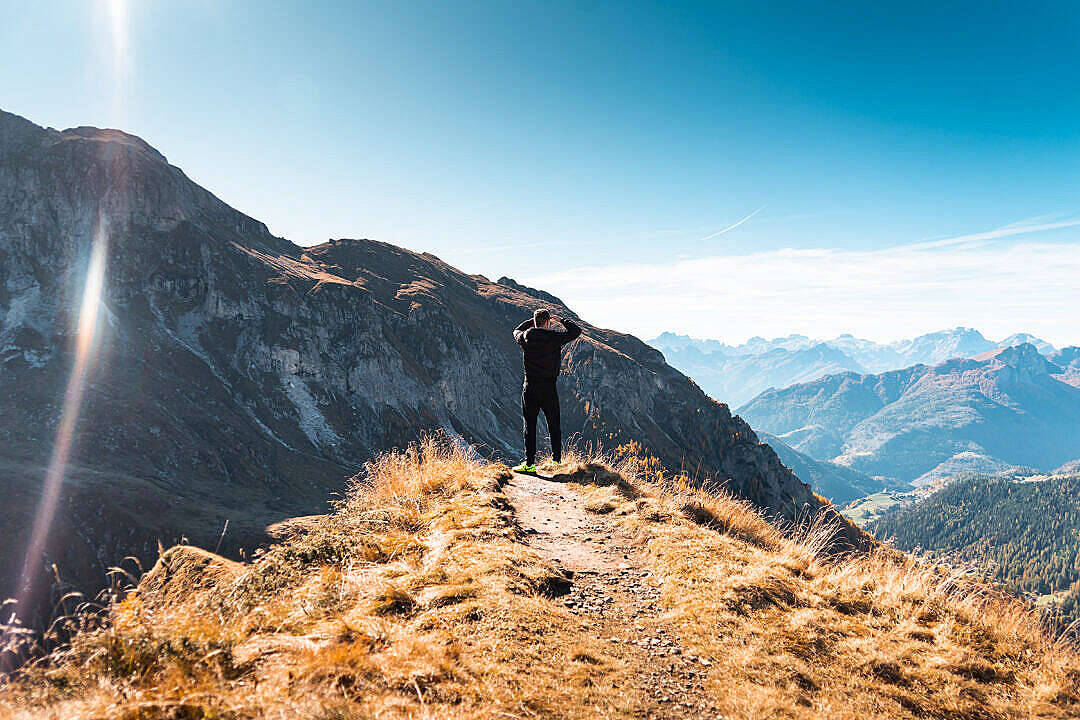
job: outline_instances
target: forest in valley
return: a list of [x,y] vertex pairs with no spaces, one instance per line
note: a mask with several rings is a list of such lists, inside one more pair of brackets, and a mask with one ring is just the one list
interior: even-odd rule
[[922,502],[890,511],[870,527],[876,536],[891,541],[900,549],[925,553],[962,566],[973,565],[990,579],[1028,596],[1056,595],[1052,608],[1071,618],[1080,616],[1080,475],[1031,478],[1007,476],[970,476],[959,478]]

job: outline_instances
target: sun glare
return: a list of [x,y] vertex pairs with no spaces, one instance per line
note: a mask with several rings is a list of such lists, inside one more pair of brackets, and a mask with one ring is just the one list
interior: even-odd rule
[[76,365],[84,363],[90,353],[95,335],[100,308],[103,289],[107,247],[107,233],[102,224],[96,233],[91,253],[79,316],[77,331],[77,346]]
[[127,0],[106,0],[107,11],[115,61],[119,64],[125,58],[127,51],[127,29],[128,7]]
[[76,328],[74,361],[64,397],[63,409],[30,539],[24,561],[18,596],[18,607],[23,610],[25,601],[32,597],[60,493],[84,397],[86,382],[93,359],[103,295],[108,246],[108,229],[103,221],[98,224],[93,240]]
[[101,0],[105,6],[98,5],[103,26],[103,33],[108,55],[108,71],[112,84],[112,100],[113,122],[121,126],[126,120],[128,97],[128,90],[133,63],[129,41],[130,27],[130,9],[127,0]]

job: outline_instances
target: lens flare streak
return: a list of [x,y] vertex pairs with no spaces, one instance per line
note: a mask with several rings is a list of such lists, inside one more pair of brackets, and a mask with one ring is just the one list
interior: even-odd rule
[[24,561],[19,587],[18,607],[24,607],[24,602],[31,596],[55,513],[84,397],[88,375],[94,355],[95,341],[101,308],[108,246],[108,235],[104,223],[99,223],[94,239],[88,266],[76,333],[74,362],[65,393],[61,418],[45,478],[42,495],[34,521],[30,540]]

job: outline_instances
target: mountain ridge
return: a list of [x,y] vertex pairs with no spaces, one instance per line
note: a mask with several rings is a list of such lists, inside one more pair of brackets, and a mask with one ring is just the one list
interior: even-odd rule
[[766,391],[739,410],[752,422],[817,459],[826,459],[876,475],[884,474],[915,482],[952,460],[961,469],[984,470],[990,466],[963,467],[962,459],[967,453],[973,462],[1053,468],[1080,454],[1080,392],[1061,378],[1063,368],[1045,357],[1031,343],[997,349],[973,358],[950,360],[935,366],[920,365],[876,375],[840,374],[779,390]]
[[[520,443],[520,352],[509,331],[537,307],[553,305],[557,313],[574,314],[552,296],[460,272],[434,256],[371,240],[336,240],[305,249],[272,235],[264,224],[228,206],[126,133],[88,129],[56,132],[4,112],[0,117],[0,378],[8,392],[0,412],[5,522],[24,531],[41,498],[41,471],[47,463],[72,366],[83,279],[94,242],[108,241],[97,360],[92,366],[54,530],[38,568],[40,581],[53,561],[75,587],[91,591],[108,567],[127,554],[151,564],[160,540],[215,544],[231,555],[265,542],[264,526],[286,517],[324,512],[327,498],[372,454],[409,444],[422,431],[443,431],[493,457],[513,457]],[[683,470],[700,482],[714,481],[782,516],[825,507],[739,419],[664,361],[662,355],[636,338],[583,322],[584,336],[565,352],[563,430],[592,445],[641,444],[672,470]],[[26,538],[18,535],[0,557],[1,585],[12,588]]]
[[244,564],[184,544],[165,551],[137,587],[43,662],[26,667],[0,688],[0,711],[22,718],[236,717],[291,717],[302,711],[324,717],[422,717],[483,719],[504,715],[568,719],[613,718],[789,717],[793,720],[946,717],[1072,718],[1079,703],[1080,654],[1058,638],[1018,598],[891,551],[822,557],[830,527],[819,524],[796,536],[782,533],[745,502],[695,489],[656,473],[648,457],[624,456],[614,465],[570,454],[559,468],[543,463],[535,476],[479,461],[455,444],[429,440],[369,464],[334,511],[300,527]]
[[917,364],[936,365],[953,358],[974,356],[1000,348],[1029,343],[1048,356],[1059,352],[1054,346],[1027,333],[1015,333],[999,342],[988,341],[979,331],[970,328],[959,327],[883,344],[844,334],[832,339],[814,339],[797,334],[771,339],[756,337],[734,347],[715,340],[701,340],[669,332],[663,333],[648,342],[664,352],[666,359],[685,373],[696,378],[710,395],[739,407],[767,389],[779,389],[845,371],[868,375],[906,368]]

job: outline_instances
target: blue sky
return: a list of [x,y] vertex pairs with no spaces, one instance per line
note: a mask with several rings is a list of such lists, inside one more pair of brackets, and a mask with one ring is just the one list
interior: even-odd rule
[[650,336],[664,328],[736,342],[751,335],[855,333],[882,340],[963,324],[1000,336],[1025,329],[1059,344],[1079,342],[1080,201],[1080,9],[1070,2],[1020,8],[1014,3],[752,3],[366,2],[276,3],[215,0],[80,0],[22,3],[0,0],[0,107],[47,126],[106,125],[139,134],[221,198],[302,245],[337,237],[370,237],[437,254],[463,270],[545,286],[593,322]]

